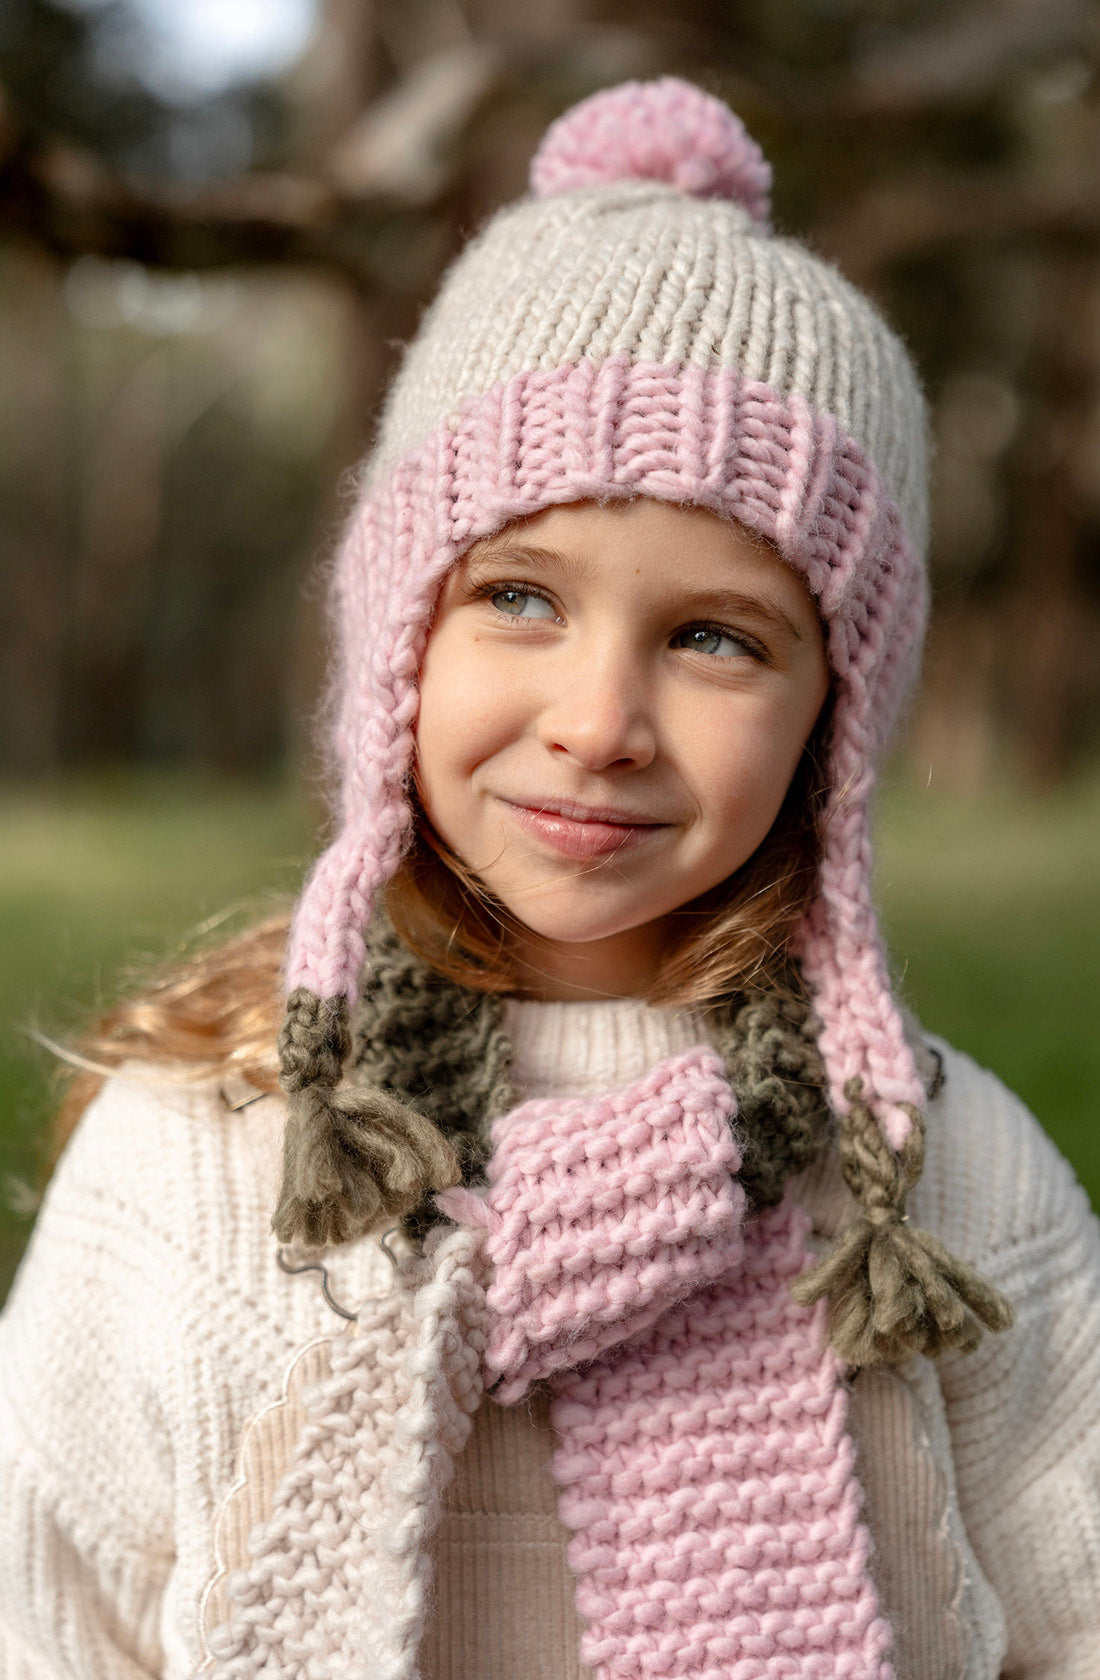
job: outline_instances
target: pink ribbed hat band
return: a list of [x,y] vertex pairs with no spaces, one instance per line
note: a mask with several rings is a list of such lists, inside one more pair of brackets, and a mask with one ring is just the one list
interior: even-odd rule
[[[467,1227],[424,1251],[470,1274],[461,1344],[467,1411],[486,1385],[503,1404],[546,1382],[560,1445],[553,1462],[594,1680],[893,1680],[887,1627],[870,1576],[841,1361],[855,1367],[960,1349],[1012,1321],[1006,1301],[905,1211],[923,1161],[925,1094],[893,995],[871,896],[870,801],[878,763],[916,668],[926,615],[927,460],[924,399],[907,351],[867,300],[826,262],[768,227],[770,168],[740,122],[720,101],[672,77],[595,94],[552,125],[532,165],[532,194],[495,215],[450,268],[394,379],[330,585],[336,644],[326,715],[338,784],[336,836],[306,882],[290,931],[279,1067],[288,1110],[283,1183],[272,1226],[281,1240],[329,1247],[436,1210]],[[412,1089],[403,1103],[349,1066],[371,912],[409,842],[419,671],[446,574],[475,542],[551,506],[643,497],[709,509],[763,537],[804,581],[821,615],[831,676],[820,874],[794,949],[812,1013],[779,1027],[785,998],[717,999],[708,1015],[736,1081],[759,1048],[747,1020],[764,1010],[768,1077],[750,1076],[760,1133],[739,1134],[734,1093],[718,1050],[701,1044],[604,1096],[536,1098],[495,1119],[482,1196]],[[761,1175],[737,1179],[742,1153],[766,1147],[773,1122],[785,1172],[814,1144],[836,1149],[856,1213],[821,1253],[792,1181],[781,1204],[745,1207]],[[783,1108],[820,1084],[807,1033],[820,1046],[836,1134]],[[418,1407],[430,1379],[418,1343],[407,1365]],[[426,1459],[402,1448],[394,1477],[414,1481]],[[390,1522],[384,1544],[398,1554],[409,1535]]]
[[823,1025],[821,1038],[835,1106],[843,1111],[848,1080],[861,1078],[893,1146],[901,1146],[911,1121],[904,1104],[921,1105],[923,1092],[892,996],[870,896],[869,796],[873,769],[912,674],[926,612],[924,575],[877,468],[835,422],[797,394],[786,397],[731,370],[637,363],[620,357],[520,375],[470,401],[443,424],[364,501],[347,534],[333,582],[341,645],[335,742],[342,773],[339,834],[314,870],[295,913],[286,974],[288,991],[303,985],[321,998],[356,996],[367,924],[376,895],[397,867],[411,820],[405,789],[413,755],[418,671],[434,604],[446,572],[474,541],[547,506],[585,499],[642,496],[709,507],[769,539],[803,577],[825,620],[836,692],[829,772],[831,795],[818,905],[805,930],[800,957]]

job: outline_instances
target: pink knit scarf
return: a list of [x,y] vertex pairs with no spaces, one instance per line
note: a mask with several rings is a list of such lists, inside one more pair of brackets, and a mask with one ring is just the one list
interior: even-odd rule
[[497,1401],[515,1403],[539,1380],[548,1381],[558,1446],[552,1465],[583,1620],[582,1659],[602,1680],[892,1680],[889,1631],[871,1582],[841,1367],[824,1339],[824,1305],[806,1310],[790,1299],[789,1282],[808,1262],[809,1216],[792,1200],[745,1223],[731,1089],[715,1051],[702,1046],[668,1059],[639,1080],[604,1098],[532,1099],[494,1123],[487,1198],[458,1189],[437,1198],[451,1217],[482,1226],[493,1271],[487,1294],[491,1328],[484,1364]]

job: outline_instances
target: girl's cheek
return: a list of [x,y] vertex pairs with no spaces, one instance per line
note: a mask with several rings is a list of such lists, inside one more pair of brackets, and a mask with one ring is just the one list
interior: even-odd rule
[[743,811],[746,805],[760,799],[779,806],[794,776],[812,720],[805,730],[806,706],[793,711],[783,707],[775,709],[746,706],[743,710],[707,719],[696,716],[691,727],[692,753],[700,790],[707,802],[733,816]]
[[436,653],[444,657],[426,658],[422,668],[420,704],[415,733],[422,778],[429,782],[466,774],[509,744],[522,729],[522,709],[516,689],[462,650],[443,646]]

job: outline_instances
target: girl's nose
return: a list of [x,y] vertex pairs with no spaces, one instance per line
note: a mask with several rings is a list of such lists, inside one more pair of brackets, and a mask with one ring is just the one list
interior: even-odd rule
[[657,750],[657,729],[648,689],[641,676],[626,660],[606,659],[595,661],[583,656],[556,670],[553,691],[548,694],[539,718],[538,737],[552,753],[569,755],[586,769],[595,772],[616,766],[642,768],[652,762]]

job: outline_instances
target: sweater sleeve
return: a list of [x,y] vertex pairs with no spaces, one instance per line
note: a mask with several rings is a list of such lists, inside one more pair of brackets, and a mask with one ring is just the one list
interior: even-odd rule
[[974,1354],[941,1360],[940,1374],[952,1436],[960,1501],[973,1549],[1005,1612],[1008,1644],[1003,1671],[1006,1680],[1094,1680],[1100,1673],[1100,1227],[1069,1167],[1023,1104],[966,1058],[949,1052],[948,1075],[952,1117],[959,1116],[947,1191],[955,1207],[948,1223],[971,1232],[970,1252],[980,1270],[1008,1296],[1016,1310],[1016,1324],[1002,1336],[987,1336]]
[[170,1325],[177,1320],[174,1267],[165,1242],[128,1195],[123,1173],[112,1183],[112,1158],[120,1141],[115,1112],[120,1087],[112,1081],[86,1114],[56,1172],[0,1325],[0,1671],[7,1680],[132,1680],[163,1673],[160,1625],[161,1602],[173,1563],[171,1450],[157,1395],[171,1379]]

